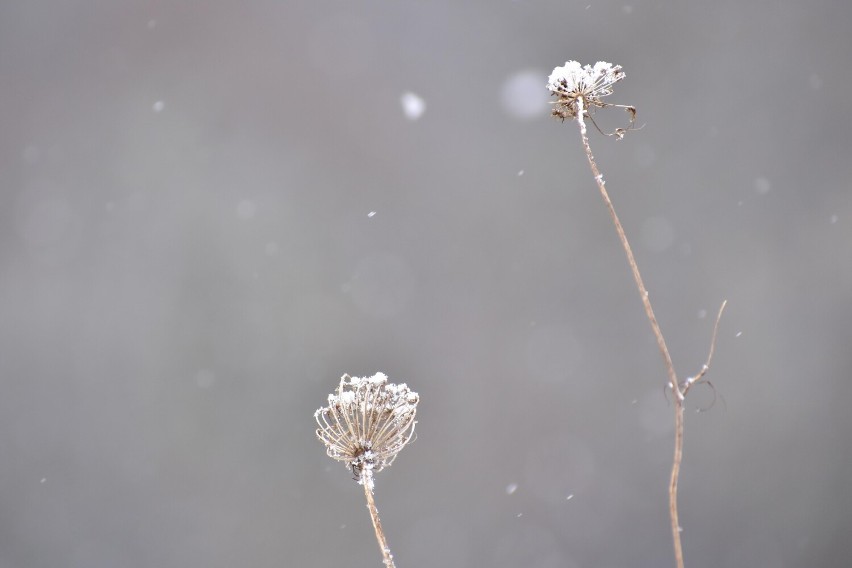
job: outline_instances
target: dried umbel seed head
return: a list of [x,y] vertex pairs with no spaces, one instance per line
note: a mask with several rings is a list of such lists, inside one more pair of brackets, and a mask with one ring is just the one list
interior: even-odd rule
[[547,87],[558,100],[553,102],[555,106],[552,112],[552,116],[563,119],[576,117],[578,112],[577,100],[583,98],[583,109],[608,106],[600,99],[613,93],[613,84],[626,77],[621,66],[599,61],[593,66],[582,66],[576,61],[568,61],[564,66],[556,67],[548,79]]
[[361,378],[343,375],[335,393],[328,395],[328,406],[318,409],[314,414],[319,427],[316,431],[317,436],[325,445],[329,456],[346,464],[353,472],[360,484],[372,484],[372,473],[380,471],[392,463],[401,449],[411,440],[414,434],[416,409],[420,397],[405,384],[388,383],[388,377],[381,372],[373,376]]

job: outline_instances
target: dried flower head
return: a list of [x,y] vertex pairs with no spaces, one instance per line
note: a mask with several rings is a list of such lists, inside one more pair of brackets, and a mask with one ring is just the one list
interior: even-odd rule
[[587,109],[593,106],[600,108],[607,105],[600,99],[613,93],[612,86],[626,76],[621,66],[599,61],[593,67],[588,65],[582,67],[578,61],[568,61],[564,66],[556,67],[549,77],[547,87],[558,100],[553,103],[557,106],[552,112],[553,116],[563,119],[576,117],[578,113],[577,100],[583,98],[583,107]]
[[319,427],[316,432],[318,437],[325,445],[329,456],[346,463],[361,484],[372,485],[372,473],[380,471],[392,463],[401,449],[411,440],[414,434],[416,408],[419,401],[419,395],[403,383],[399,384],[388,383],[388,377],[381,372],[373,376],[361,378],[343,375],[335,393],[328,396],[328,406],[318,409],[314,414]]
[[594,108],[616,107],[625,109],[631,117],[627,128],[618,128],[606,135],[621,139],[628,130],[634,129],[636,114],[635,107],[604,102],[601,98],[612,94],[614,84],[625,77],[622,66],[600,61],[593,66],[582,66],[576,61],[568,61],[564,66],[556,67],[549,77],[547,87],[558,100],[552,102],[555,106],[551,112],[552,116],[563,121],[567,118],[577,118],[585,132],[584,117],[588,116],[597,129],[602,133],[589,111]]

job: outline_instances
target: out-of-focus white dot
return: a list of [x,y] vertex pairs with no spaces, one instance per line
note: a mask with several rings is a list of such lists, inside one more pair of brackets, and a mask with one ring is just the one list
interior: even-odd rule
[[268,242],[263,249],[268,256],[272,256],[278,253],[279,247],[276,242]]
[[214,384],[215,380],[215,376],[210,370],[204,369],[200,369],[196,374],[195,379],[196,383],[199,388],[208,388]]
[[835,215],[831,215],[830,219],[830,223],[833,224],[837,223],[838,219],[838,215],[834,214]]
[[523,513],[519,513],[515,516],[518,518],[522,517]]
[[574,496],[574,494],[569,494],[566,498],[566,500],[571,500]]
[[763,195],[767,194],[771,189],[771,183],[767,178],[763,177],[758,177],[754,182],[754,186],[755,190],[758,194]]
[[631,5],[624,5],[622,8],[623,13],[627,15],[632,14],[635,8]]
[[547,89],[542,86],[547,74],[540,70],[531,69],[517,72],[509,76],[502,84],[500,94],[502,106],[508,115],[518,119],[530,119],[538,117],[547,111],[549,95]]
[[519,177],[524,175],[525,171],[523,169],[518,171],[517,176]]
[[256,214],[257,208],[254,202],[249,200],[241,200],[237,206],[237,215],[240,219],[247,220],[253,218]]
[[347,525],[345,524],[341,524],[340,527],[341,531],[342,530],[346,529]]
[[742,336],[743,332],[741,331],[740,331],[736,333],[735,337],[737,337],[738,338]]
[[40,483],[42,484],[46,483],[47,479],[45,478],[41,478]]
[[376,211],[371,211],[367,214],[368,218],[371,218],[375,216],[376,215]]
[[505,490],[508,495],[512,495],[516,492],[518,488],[518,484],[516,483],[510,483],[510,484],[506,486]]
[[813,74],[809,76],[808,82],[810,87],[815,90],[819,90],[823,84],[822,78],[818,74]]
[[152,19],[147,22],[147,28],[149,29],[153,29],[156,27],[157,23],[158,22],[154,19]]
[[707,315],[707,310],[705,309],[700,309],[698,312],[698,318],[700,319],[704,319]]
[[673,244],[674,238],[674,230],[669,221],[663,217],[653,217],[646,219],[643,223],[641,233],[644,246],[654,252],[661,252],[666,250]]
[[165,106],[164,102],[160,100],[158,100],[153,104],[152,109],[155,113],[159,113],[163,111]]
[[405,92],[400,98],[400,102],[404,113],[407,118],[412,121],[416,121],[424,114],[426,107],[424,99],[412,92]]

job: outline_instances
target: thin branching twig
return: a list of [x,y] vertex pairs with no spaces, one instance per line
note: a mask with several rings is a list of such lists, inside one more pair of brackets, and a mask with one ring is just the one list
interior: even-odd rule
[[723,302],[716,319],[708,357],[700,372],[680,384],[664,337],[656,317],[629,242],[605,186],[605,182],[593,155],[588,139],[585,116],[594,122],[589,111],[595,108],[617,107],[626,109],[631,117],[628,129],[618,129],[612,134],[620,140],[628,130],[633,129],[637,109],[631,106],[615,105],[603,102],[600,98],[612,94],[612,85],[625,77],[622,67],[599,61],[594,67],[588,66],[583,67],[575,61],[568,61],[565,66],[556,68],[549,79],[548,87],[557,98],[552,115],[563,120],[575,117],[578,123],[583,147],[593,176],[609,213],[625,253],[666,369],[669,387],[674,394],[675,424],[675,436],[674,453],[669,488],[669,509],[675,557],[677,568],[684,567],[677,502],[677,489],[683,454],[684,424],[684,408],[685,398],[691,387],[701,381],[707,372],[713,355],[720,319],[727,302]]

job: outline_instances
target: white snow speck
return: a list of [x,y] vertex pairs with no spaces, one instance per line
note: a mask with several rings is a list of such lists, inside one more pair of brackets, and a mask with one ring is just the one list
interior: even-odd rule
[[518,518],[522,517],[523,513],[519,513],[515,516]]
[[831,215],[830,219],[830,223],[833,224],[837,223],[838,219],[838,215],[834,214],[836,215]]
[[519,176],[519,177],[524,175],[525,171],[523,169],[518,171],[517,176]]
[[741,331],[740,331],[736,333],[735,337],[739,338],[740,337],[741,337],[743,332]]
[[704,319],[707,315],[707,310],[705,309],[700,309],[698,312],[698,318],[700,319]]
[[376,215],[376,211],[371,211],[367,214],[368,218],[371,218],[375,216]]
[[756,192],[760,195],[764,195],[768,193],[771,189],[771,183],[767,178],[763,177],[758,177],[754,182],[754,187]]
[[634,10],[633,6],[631,5],[624,5],[622,8],[623,13],[627,15],[632,14]]
[[574,494],[569,494],[566,498],[566,500],[571,500],[574,496]]
[[638,399],[634,399],[632,400],[631,400],[630,404],[633,405],[637,404],[638,403]]
[[511,483],[506,486],[505,490],[508,495],[512,495],[516,492],[518,488],[518,484],[516,483]]
[[257,209],[256,205],[253,201],[247,200],[241,200],[237,206],[237,210],[236,211],[237,215],[240,219],[247,220],[252,218],[256,215]]
[[273,256],[278,253],[279,248],[278,243],[270,241],[265,245],[264,249],[265,253],[269,256]]
[[43,484],[48,480],[45,478],[41,478],[40,483]]
[[345,524],[341,524],[340,527],[341,530],[345,529],[347,525]]
[[406,92],[399,98],[406,118],[412,121],[416,121],[424,114],[426,107],[424,99],[412,92]]
[[164,110],[165,104],[162,100],[157,100],[152,106],[152,108],[153,112],[158,113],[162,112]]

